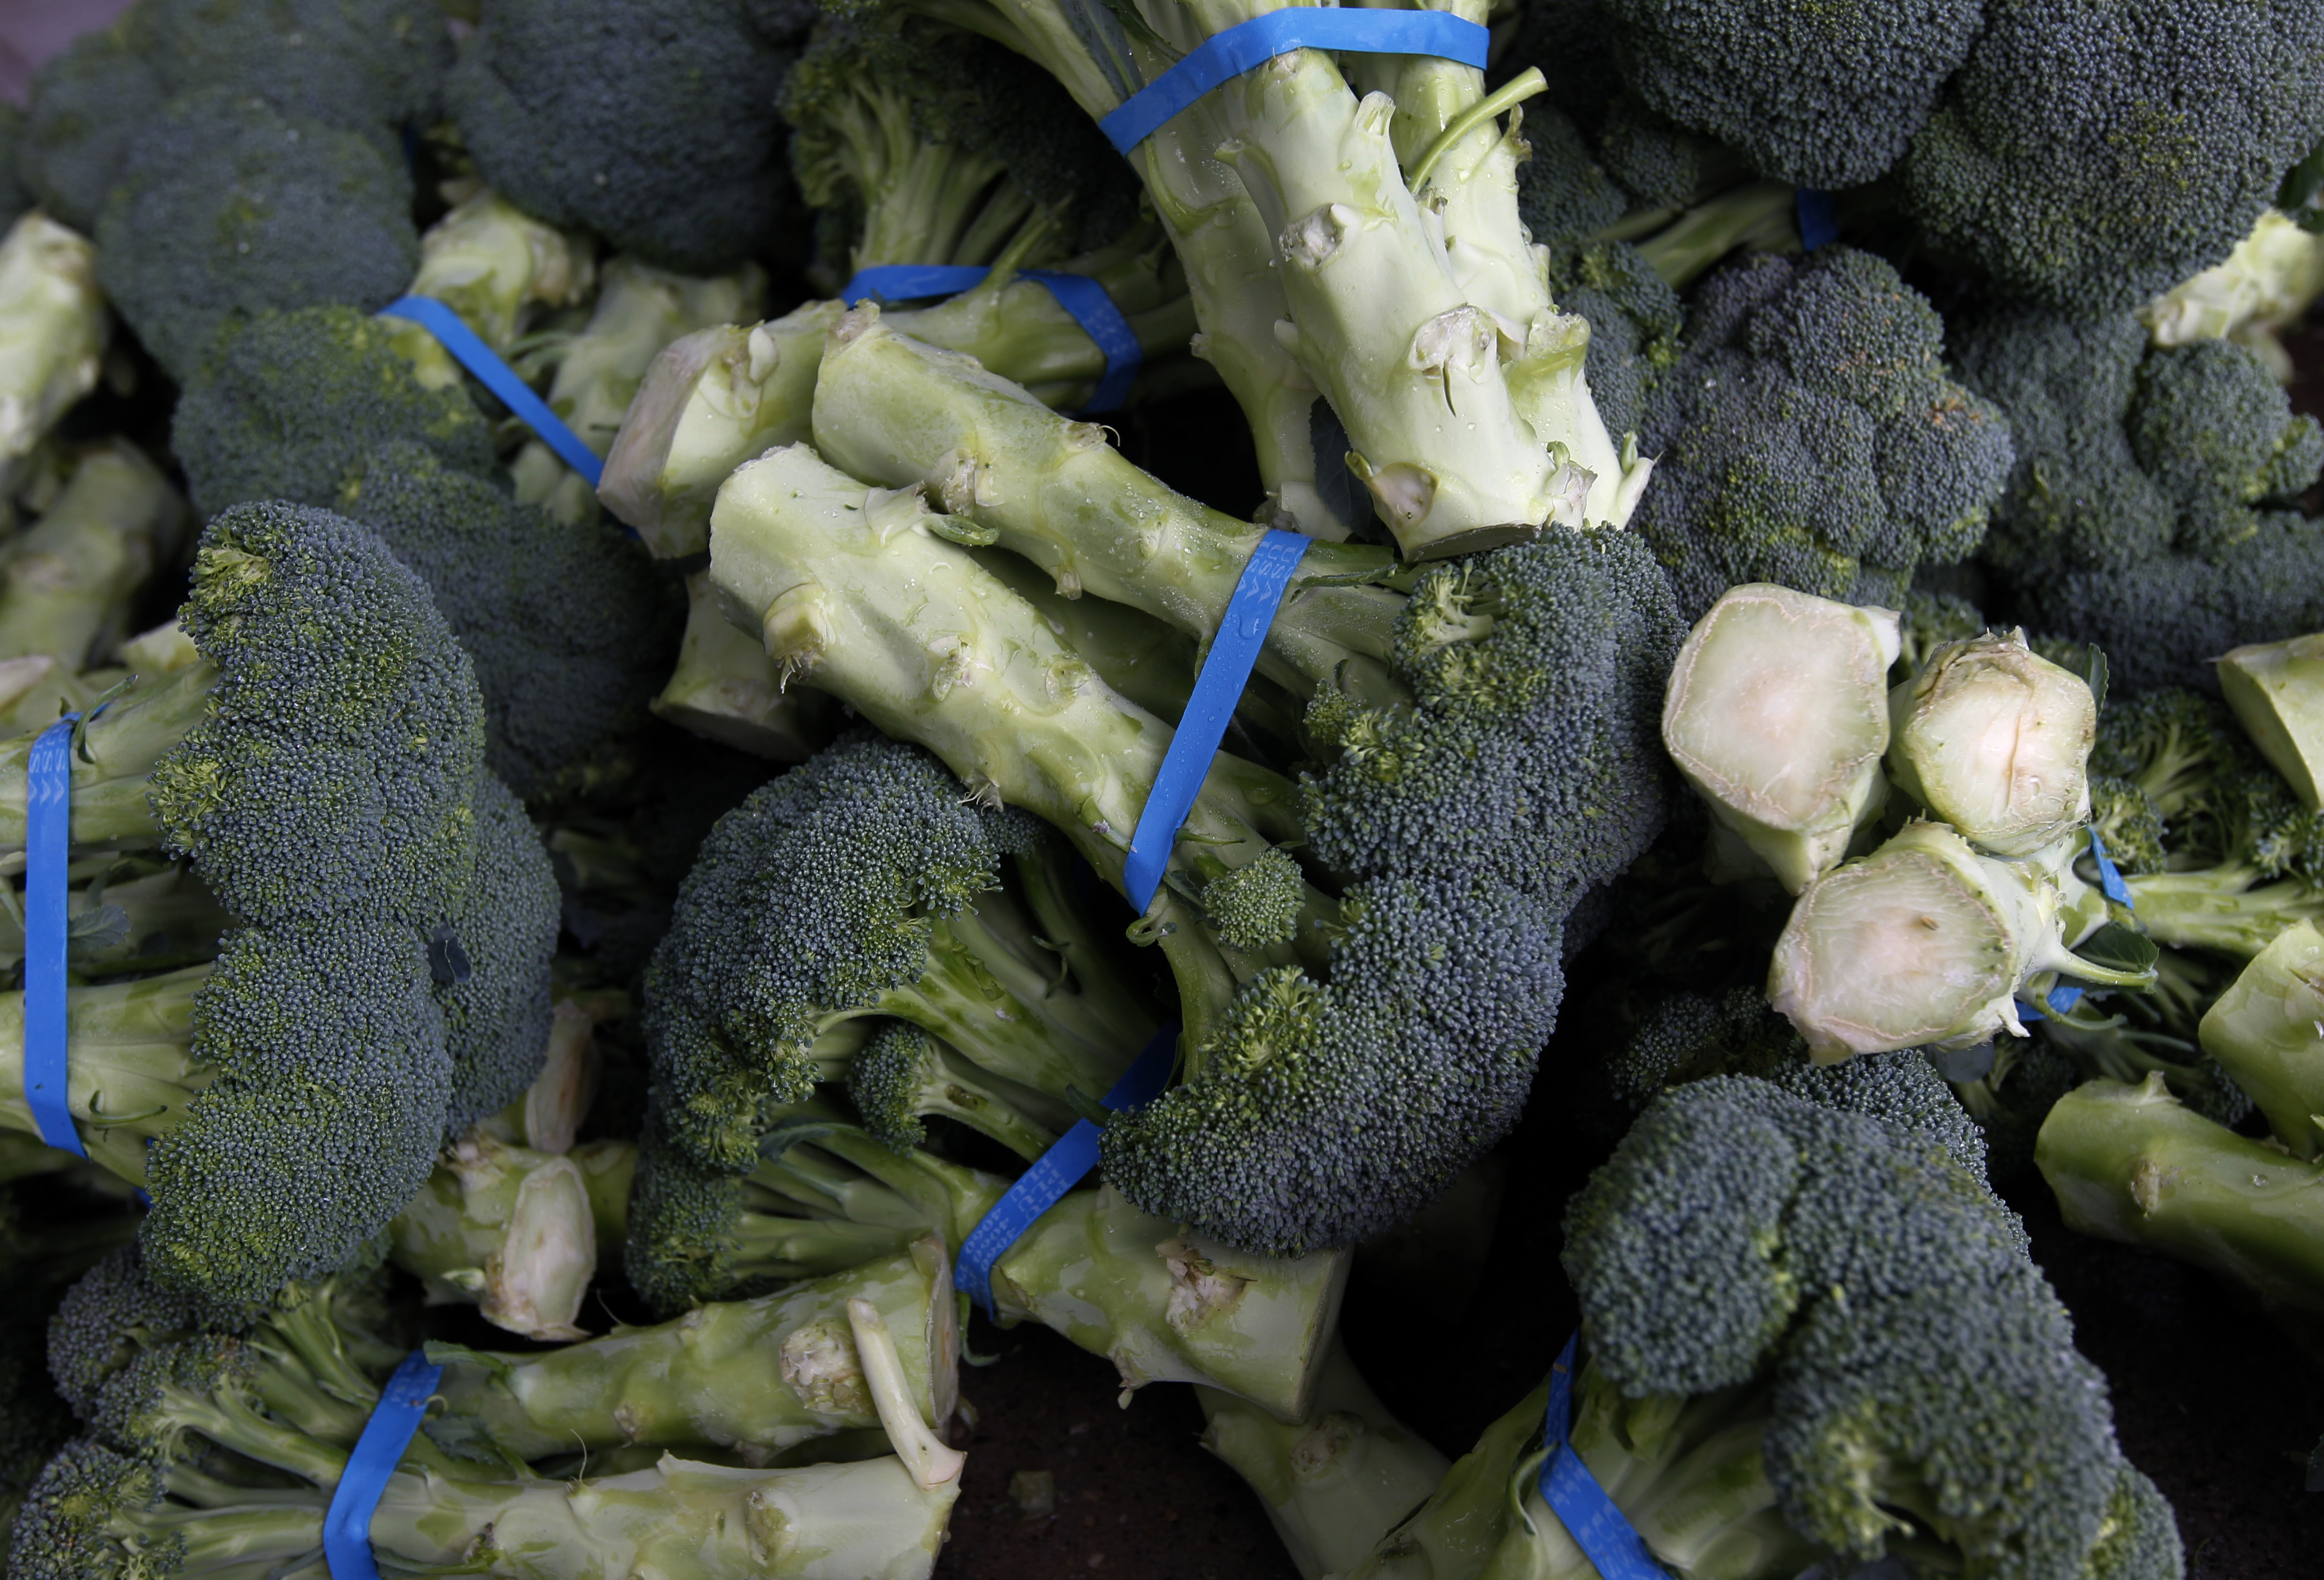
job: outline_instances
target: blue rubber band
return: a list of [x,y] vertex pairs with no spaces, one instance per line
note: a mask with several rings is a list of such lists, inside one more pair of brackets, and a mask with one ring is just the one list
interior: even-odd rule
[[[991,1317],[995,1313],[990,1287],[993,1267],[1035,1222],[1085,1177],[1098,1163],[1100,1128],[1084,1118],[1076,1123],[1027,1169],[964,1240],[954,1268],[954,1284]],[[1176,1064],[1178,1028],[1174,1024],[1160,1031],[1102,1100],[1108,1110],[1121,1111],[1141,1107],[1159,1095]]]
[[446,304],[427,297],[405,296],[380,310],[382,316],[393,316],[420,325],[567,465],[595,489],[602,479],[603,462],[529,385]]
[[1124,864],[1123,887],[1133,907],[1142,914],[1150,905],[1175,846],[1177,833],[1195,800],[1297,564],[1313,540],[1297,533],[1270,529],[1246,564],[1142,810]]
[[68,879],[70,840],[69,775],[72,733],[78,714],[67,714],[36,737],[27,760],[26,853],[23,1017],[23,1049],[25,1097],[41,1140],[48,1145],[85,1158],[87,1154],[69,1112],[67,1005]]
[[1099,128],[1124,156],[1213,88],[1281,55],[1305,47],[1354,53],[1424,55],[1451,60],[1482,70],[1488,65],[1489,29],[1445,12],[1384,10],[1363,7],[1297,5],[1261,14],[1211,37],[1100,121]]
[[2098,830],[2094,824],[2088,827],[2089,850],[2099,873],[2101,892],[2109,901],[2135,909],[2135,898],[2116,864],[2105,850]]
[[1579,1334],[1569,1339],[1554,1367],[1546,1413],[1545,1437],[1550,1455],[1541,1470],[1538,1485],[1543,1498],[1604,1580],[1670,1580],[1668,1572],[1654,1559],[1646,1543],[1567,1441],[1572,1418],[1572,1384]]
[[[2061,984],[2050,991],[2045,997],[2052,1010],[2061,1015],[2070,1013],[2080,999],[2085,990],[2078,985]],[[2020,1021],[2024,1022],[2040,1021],[2049,1018],[2040,1007],[2022,999],[2017,1002]]]
[[1795,191],[1795,219],[1803,249],[1812,252],[1837,241],[1839,232],[1833,195],[1828,191],[1800,187]]
[[[1084,411],[1096,413],[1117,410],[1125,403],[1142,361],[1142,348],[1130,324],[1102,284],[1088,276],[1054,271],[1023,270],[1017,276],[1042,284],[1093,343],[1105,359],[1105,368]],[[840,293],[849,307],[872,296],[897,301],[962,294],[984,282],[991,271],[979,265],[876,265],[857,271]]]
[[444,1368],[428,1362],[421,1351],[408,1354],[389,1379],[351,1454],[328,1506],[324,1527],[324,1552],[331,1580],[381,1580],[369,1537],[370,1521],[383,1493],[420,1424]]

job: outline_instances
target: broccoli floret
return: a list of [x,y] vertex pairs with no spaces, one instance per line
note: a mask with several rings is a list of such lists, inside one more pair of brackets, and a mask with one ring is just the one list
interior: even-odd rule
[[170,93],[215,87],[256,96],[290,120],[316,122],[364,135],[400,162],[401,135],[434,119],[443,74],[452,60],[452,42],[438,7],[425,0],[143,0],[142,45]]
[[590,228],[616,248],[671,269],[706,274],[728,271],[779,243],[790,204],[778,93],[814,10],[800,0],[484,0],[478,23],[447,82],[446,101],[484,180],[524,209],[555,225]]
[[1068,853],[1027,815],[981,806],[926,752],[860,731],[755,792],[713,829],[679,894],[672,924],[646,975],[644,1022],[671,1141],[704,1166],[742,1172],[756,1165],[759,1134],[777,1107],[804,1099],[816,1074],[811,1052],[818,1038],[856,1017],[881,1014],[918,1024],[979,1067],[1063,1101],[1070,1088],[1093,1099],[1106,1092],[1155,1030],[1138,994],[1120,988],[1104,952],[1104,931],[1074,917]]
[[1933,310],[1882,260],[1848,247],[1827,247],[1802,263],[1762,254],[1725,269],[1701,287],[1689,321],[1687,351],[1652,392],[1641,426],[1641,448],[1661,457],[1632,524],[1669,571],[1683,614],[1699,616],[1729,585],[1763,580],[1845,601],[1895,605],[1918,567],[1957,562],[1975,549],[2009,473],[2012,437],[2000,411],[1954,382],[1942,363],[1943,329]]
[[175,98],[137,129],[97,226],[99,282],[163,367],[181,377],[196,368],[223,321],[268,310],[338,303],[372,310],[400,295],[420,259],[410,178],[401,162],[360,135],[318,122],[289,118],[232,88],[212,88]]
[[84,33],[42,68],[35,79],[16,161],[16,172],[30,193],[53,217],[83,232],[92,232],[117,180],[140,121],[168,96],[161,79],[147,54],[147,13],[134,5],[109,27]]
[[1988,1178],[2003,1186],[2024,1176],[2033,1167],[2035,1141],[2042,1123],[2057,1101],[2082,1081],[2081,1069],[2044,1037],[1997,1040],[1993,1067],[1978,1080],[1950,1083],[1956,1095],[1986,1140]]
[[1616,240],[1550,245],[1547,257],[1550,287],[1563,310],[1582,315],[1591,327],[1587,365],[1591,389],[1609,432],[1627,435],[1639,428],[1648,395],[1680,357],[1683,310],[1676,291],[1641,249]]
[[2126,427],[2137,461],[2182,513],[2179,546],[2200,550],[2230,545],[2244,534],[2234,507],[2292,498],[2312,485],[2324,466],[2324,430],[2314,417],[2287,412],[2284,392],[2252,349],[2226,340],[2205,340],[2184,346],[2154,348],[2143,360]]
[[207,964],[140,981],[73,989],[67,1004],[69,1058],[99,1060],[109,1072],[83,1139],[93,1160],[153,1194],[142,1234],[155,1275],[212,1309],[233,1309],[302,1274],[336,1264],[387,1222],[425,1178],[440,1137],[521,1092],[546,1046],[540,1002],[555,938],[555,883],[545,855],[482,767],[482,716],[472,672],[420,583],[371,533],[318,510],[240,506],[209,523],[181,622],[205,661],[132,688],[84,726],[74,785],[77,839],[151,845],[186,858],[231,919]]
[[[1997,1575],[2085,1580],[2098,1551],[2119,1559],[2125,1463],[2114,1438],[2103,1378],[2073,1350],[2070,1318],[2025,1256],[2015,1224],[1937,1142],[1870,1116],[1815,1106],[1748,1077],[1720,1077],[1679,1087],[1652,1106],[1568,1209],[1564,1260],[1580,1298],[1591,1358],[1580,1383],[1577,1417],[1629,1422],[1636,1435],[1593,1446],[1665,1470],[1646,1483],[1624,1477],[1618,1501],[1664,1506],[1705,1467],[1739,1472],[1724,1455],[1683,1456],[1690,1432],[1752,1421],[1760,1498],[1702,1488],[1744,1520],[1770,1500],[1795,1537],[1859,1560],[1877,1559],[1898,1537],[1937,1545],[1948,1562],[1986,1566]],[[2153,1580],[2176,1572],[2176,1542],[2157,1532],[2147,1546]],[[1576,1446],[1592,1462],[1593,1437],[1576,1428]]]
[[2135,875],[2163,870],[2166,858],[2163,845],[2164,823],[2154,800],[2136,781],[2093,773],[2089,781],[2091,807],[2090,823],[2107,855],[2122,873]]
[[[1600,165],[1579,129],[1566,115],[1536,100],[1524,107],[1523,130],[1530,153],[1518,169],[1518,216],[1536,243],[1552,247],[1582,241],[1620,221],[1630,203],[1630,195]],[[1530,26],[1535,8],[1527,7],[1525,23]]]
[[895,1021],[884,1024],[848,1063],[845,1089],[867,1132],[901,1153],[927,1143],[926,1118],[935,1114],[954,1121],[1002,1143],[1029,1162],[1042,1155],[1057,1137],[1052,1104],[1029,1104],[1052,1110],[1047,1126],[1024,1113],[1025,1090],[1007,1091],[1011,1083],[993,1076],[944,1048],[915,1025]]
[[784,82],[781,109],[792,130],[789,158],[804,198],[824,214],[825,254],[857,268],[878,263],[991,263],[1005,250],[1018,266],[1035,266],[1111,242],[1138,218],[1137,180],[1054,79],[1026,59],[982,37],[912,18],[826,19]]
[[393,326],[347,307],[322,307],[263,313],[226,325],[186,381],[172,420],[171,447],[185,467],[195,503],[207,513],[254,500],[284,500],[336,509],[346,504],[374,451],[399,442],[425,447],[447,467],[488,476],[494,467],[490,430],[461,389],[427,389],[392,346]]
[[1766,173],[1802,185],[1831,188],[1868,183],[1893,165],[1928,118],[1944,85],[1978,39],[1986,6],[1978,0],[1949,0],[1908,9],[1794,5],[1765,3],[1685,4],[1679,0],[1608,0],[1622,79],[1644,102],[1678,124],[1724,141]]
[[487,763],[522,796],[536,798],[576,779],[588,761],[638,727],[674,661],[681,621],[677,586],[659,575],[642,550],[605,520],[560,523],[535,507],[518,504],[491,481],[443,465],[423,446],[400,441],[375,451],[338,506],[349,516],[377,531],[397,557],[429,585],[446,620],[474,661],[487,710]]
[[2324,130],[2324,11],[2303,5],[2250,5],[2239,0],[1990,0],[1976,43],[1906,155],[1903,168],[1911,206],[1932,243],[2009,294],[2081,315],[2128,310],[2227,256],[2276,193],[2280,180]]

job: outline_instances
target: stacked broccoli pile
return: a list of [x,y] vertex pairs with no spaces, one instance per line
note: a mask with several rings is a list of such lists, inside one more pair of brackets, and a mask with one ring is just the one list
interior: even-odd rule
[[[1477,55],[1287,49],[1122,134],[1180,62],[1277,8],[1239,0],[140,0],[41,66],[23,109],[0,111],[0,1259],[23,1293],[0,1333],[0,1564],[24,1576],[320,1575],[364,1431],[408,1366],[442,1368],[361,1532],[385,1574],[925,1576],[990,1511],[964,1491],[958,1371],[976,1321],[1047,1327],[1139,1388],[1184,1381],[1305,1577],[1613,1574],[1606,1530],[1679,1580],[2177,1580],[2186,1548],[2037,1257],[2053,1220],[2222,1271],[2295,1328],[2324,1310],[2323,1113],[2324,434],[2287,390],[2324,273],[2324,12],[2227,0],[1935,0],[1913,9],[1622,0],[1335,9],[1354,28],[1425,9]],[[1514,1358],[1443,1366],[1462,1303],[1535,1286]],[[34,833],[51,727],[69,762],[61,924]],[[1558,1270],[1580,1307],[1579,1355],[1509,1408],[1560,1350]],[[39,1088],[61,1042],[69,1139]],[[1588,1519],[1557,1490],[1586,1475],[1611,1509]]]

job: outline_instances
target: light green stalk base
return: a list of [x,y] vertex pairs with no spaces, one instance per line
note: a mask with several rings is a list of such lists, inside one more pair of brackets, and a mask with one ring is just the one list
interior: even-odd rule
[[1342,1344],[1334,1339],[1327,1354],[1308,1417],[1286,1426],[1242,1400],[1204,1387],[1195,1391],[1208,1422],[1202,1446],[1237,1471],[1258,1494],[1304,1580],[1347,1573],[1363,1560],[1391,1529],[1426,1502],[1451,1466],[1445,1457],[1397,1421],[1358,1374]]
[[447,1148],[419,1196],[389,1225],[392,1261],[422,1280],[429,1304],[474,1304],[494,1326],[535,1340],[573,1341],[588,1336],[576,1323],[597,1262],[594,1214],[586,1181],[579,1167],[568,1158],[502,1141],[473,1131]]
[[720,607],[705,574],[687,577],[688,614],[678,661],[669,681],[650,705],[653,713],[689,732],[770,761],[793,763],[805,761],[831,735],[829,699],[807,687],[785,688],[779,670],[759,640],[731,624]]
[[0,245],[0,484],[9,483],[17,467],[68,408],[96,386],[111,321],[95,278],[95,249],[88,239],[34,209],[17,219]]
[[[595,284],[594,245],[585,236],[568,236],[523,213],[488,189],[477,189],[421,236],[421,263],[405,293],[445,302],[485,343],[505,357],[514,344],[529,310],[535,306],[561,307],[586,300]],[[411,362],[423,386],[455,388],[463,377],[459,365],[427,328],[399,319],[389,336],[391,345]]]
[[166,478],[132,445],[117,440],[83,458],[62,493],[34,527],[0,547],[0,660],[45,653],[75,671],[127,635],[131,606],[157,568],[175,553],[187,509]]
[[2102,1080],[2087,1084],[2059,1101],[2042,1125],[2034,1160],[2055,1195],[2067,1224],[2074,1230],[2150,1248],[2223,1274],[2254,1292],[2265,1305],[2324,1314],[2324,1169],[2227,1130],[2181,1106],[2157,1073],[2136,1086]]
[[2269,644],[2237,647],[2215,662],[2224,697],[2255,744],[2311,810],[2324,799],[2324,635],[2307,635]]
[[[67,967],[78,979],[96,980],[196,966],[214,956],[220,936],[237,923],[187,865],[152,864],[134,856],[98,855],[69,866]],[[22,962],[24,939],[20,892],[0,887],[0,968]]]
[[2257,956],[2284,929],[2299,921],[2324,922],[2324,882],[2301,877],[2264,883],[2255,865],[2188,873],[2163,873],[2126,877],[2141,929],[2160,945],[2181,948],[2202,948],[2248,958]]
[[2312,922],[2302,920],[2287,929],[2260,952],[2205,1013],[2198,1031],[2200,1045],[2257,1104],[2278,1139],[2297,1156],[2312,1159],[2324,1151],[2324,936]]
[[[93,720],[84,719],[69,764],[70,831],[73,845],[151,846],[160,844],[161,831],[152,819],[147,778],[158,760],[205,716],[217,671],[205,661],[132,688]],[[0,742],[0,852],[22,850],[25,836],[26,767],[34,737],[30,733]]]
[[[181,1121],[192,1099],[211,1084],[216,1073],[190,1056],[195,996],[211,969],[206,965],[125,984],[68,989],[68,1105],[88,1159],[133,1186],[144,1187],[147,1143],[166,1137]],[[22,993],[0,993],[0,1127],[37,1135],[35,1122],[24,1095],[23,999]]]
[[438,1391],[448,1406],[426,1428],[447,1450],[484,1459],[499,1455],[523,1460],[584,1448],[646,1442],[675,1446],[699,1444],[771,1454],[814,1437],[881,1424],[847,1323],[850,1299],[869,1299],[889,1321],[912,1397],[928,1423],[948,1420],[956,1399],[956,1339],[948,1256],[932,1240],[906,1253],[756,1299],[703,1306],[673,1321],[536,1354],[492,1355],[439,1344],[429,1351],[447,1366]]
[[[547,403],[600,458],[607,454],[649,368],[661,351],[682,336],[722,325],[756,319],[762,310],[765,276],[754,263],[731,275],[700,279],[659,270],[623,255],[606,263],[588,324],[571,337],[554,337],[521,361],[529,376],[540,363],[554,364]],[[592,487],[538,439],[526,444],[511,466],[517,500],[541,506],[559,521],[572,525],[597,520],[600,507]]]

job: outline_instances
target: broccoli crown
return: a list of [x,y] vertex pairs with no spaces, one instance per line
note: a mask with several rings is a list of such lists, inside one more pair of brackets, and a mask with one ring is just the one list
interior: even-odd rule
[[2153,348],[2142,362],[2127,425],[2132,453],[2181,513],[2181,547],[2229,545],[2244,535],[2238,507],[2291,498],[2310,486],[2324,466],[2324,430],[2314,417],[2289,412],[2286,394],[2256,352],[2228,340],[2205,340],[2181,346]]
[[[2126,781],[2144,797],[2158,825],[2157,836],[2172,854],[2217,860],[2235,854],[2240,818],[2255,809],[2252,794],[2264,794],[2271,773],[2223,703],[2185,688],[2167,688],[2109,699],[2099,719],[2088,765],[2091,775]],[[2289,789],[2279,790],[2286,806],[2290,805]]]
[[450,64],[453,42],[431,0],[143,0],[144,51],[171,93],[218,86],[261,97],[286,116],[364,134],[398,160],[401,130],[434,117],[443,73]]
[[191,1304],[183,1297],[161,1287],[146,1275],[140,1249],[132,1243],[100,1261],[68,1290],[48,1325],[47,1362],[55,1387],[72,1409],[85,1419],[92,1415],[103,1385],[140,1353],[197,1332],[201,1325]]
[[1655,111],[1629,91],[1613,97],[1598,135],[1598,154],[1609,174],[1641,204],[1669,208],[1686,207],[1733,175],[1734,154]]
[[410,175],[402,163],[364,137],[318,122],[290,118],[235,89],[212,88],[174,98],[137,129],[96,227],[99,283],[149,349],[175,377],[192,372],[223,320],[263,310],[337,303],[372,310],[400,295],[420,261]]
[[270,504],[223,512],[205,531],[181,623],[216,673],[204,716],[161,758],[151,777],[153,809],[169,849],[192,857],[208,888],[244,925],[228,932],[193,1000],[191,1054],[217,1075],[148,1156],[154,1206],[143,1232],[153,1275],[224,1310],[263,1297],[287,1280],[336,1265],[393,1215],[424,1181],[456,1092],[489,1109],[528,1081],[546,1046],[540,1005],[553,938],[554,878],[507,795],[482,769],[482,711],[472,672],[422,586],[371,532],[318,510]]
[[36,77],[15,162],[16,173],[29,192],[53,217],[83,232],[93,232],[109,195],[119,180],[131,141],[144,115],[165,97],[165,88],[144,50],[147,13],[134,5],[110,27],[84,33],[42,67]]
[[19,1513],[9,1554],[10,1573],[23,1580],[162,1580],[183,1572],[186,1541],[182,1532],[158,1533],[143,1529],[138,1516],[161,1508],[165,1490],[163,1479],[150,1465],[85,1437],[67,1445],[44,1466]]
[[1800,263],[1764,254],[1724,269],[1701,286],[1689,325],[1687,351],[1650,394],[1641,428],[1642,445],[1661,457],[1633,524],[1670,572],[1682,614],[1696,618],[1731,584],[1766,581],[1845,601],[1895,604],[1918,566],[1959,561],[1977,546],[2010,471],[2012,436],[2000,411],[1956,383],[1942,364],[1942,327],[1934,310],[1879,258],[1835,245]]
[[1863,3],[1807,6],[1762,0],[1702,5],[1676,0],[1607,0],[1624,79],[1648,106],[1682,125],[1722,140],[1766,173],[1802,186],[1837,187],[1866,183],[1892,166],[1929,116],[1945,81],[1967,56],[1983,22],[1983,0],[1940,0],[1909,8]]
[[487,476],[494,465],[490,430],[462,389],[427,389],[389,340],[393,327],[349,307],[322,307],[259,314],[227,323],[185,382],[172,420],[171,448],[184,466],[195,501],[207,513],[255,500],[281,500],[337,509],[347,502],[374,451],[398,442],[426,447],[445,467]]
[[1469,873],[1521,890],[1563,914],[1591,886],[1618,875],[1660,831],[1669,799],[1658,735],[1662,692],[1683,631],[1663,575],[1635,535],[1609,530],[1552,533],[1536,541],[1434,567],[1421,577],[1396,621],[1388,660],[1413,699],[1409,706],[1363,707],[1338,692],[1320,689],[1306,718],[1312,733],[1337,759],[1301,781],[1310,846],[1330,866],[1354,878]]
[[[976,35],[905,15],[828,15],[784,82],[780,107],[792,130],[789,158],[802,193],[814,207],[835,216],[859,246],[872,214],[891,204],[906,212],[870,226],[871,235],[924,236],[943,255],[866,257],[864,263],[981,262],[954,253],[964,233],[978,234],[981,213],[1017,213],[1025,205],[1071,206],[1073,230],[1063,236],[1063,253],[1093,249],[1113,240],[1137,219],[1138,179],[1053,77],[1014,51]],[[1011,200],[970,201],[991,182],[1005,180]],[[1017,228],[1013,220],[999,235],[978,235],[974,252],[988,254]]]
[[1580,130],[1565,114],[1536,101],[1523,111],[1523,130],[1529,154],[1517,171],[1518,217],[1535,242],[1552,247],[1584,240],[1620,220],[1629,204],[1629,196],[1595,160]]
[[1853,1557],[1873,1559],[1914,1522],[1993,1575],[2081,1580],[2089,1555],[2107,1533],[2121,1465],[2101,1376],[2072,1349],[2070,1318],[2028,1261],[2015,1225],[1936,1141],[1872,1116],[1817,1106],[1750,1077],[1721,1076],[1677,1088],[1650,1108],[1568,1209],[1565,1255],[1598,1368],[1626,1395],[1699,1394],[1758,1381],[1767,1384],[1766,1462],[1784,1520],[1799,1534]]
[[881,1009],[929,972],[934,922],[973,906],[977,894],[998,886],[1002,859],[1037,836],[1028,815],[974,804],[936,759],[918,748],[860,731],[754,792],[713,828],[678,895],[671,925],[647,973],[643,1019],[659,1095],[674,1141],[704,1164],[740,1172],[755,1165],[760,1120],[771,1107],[804,1099],[815,1080],[808,1049],[827,1020]]
[[2024,1177],[2033,1168],[2034,1145],[2043,1123],[2058,1100],[2080,1084],[2083,1076],[2075,1063],[2043,1037],[2011,1041],[2006,1049],[1997,1049],[1994,1071],[1977,1082],[1958,1084],[1954,1089],[1986,1140],[1988,1178],[2003,1183]]
[[2226,257],[2275,195],[2280,180],[2324,133],[2324,10],[2295,3],[2257,5],[2234,0],[1987,0],[1982,32],[1908,152],[1903,167],[1911,207],[1933,244],[1986,273],[2001,292],[2080,314],[2126,310]]
[[1618,989],[1592,1009],[1599,1033],[1616,1045],[1602,1065],[1602,1076],[1618,1132],[1667,1087],[1726,1073],[1766,1076],[1805,1058],[1804,1048],[1786,1020],[1768,1008],[1764,991],[1739,985],[1720,997],[1684,991],[1652,996],[1640,1005],[1630,992]]
[[1563,990],[1561,921],[1531,895],[1481,880],[1408,875],[1362,882],[1344,896],[1326,984],[1286,966],[1262,972],[1243,986],[1212,1040],[1195,1052],[1197,1074],[1140,1110],[1114,1116],[1102,1134],[1104,1177],[1143,1210],[1193,1221],[1227,1243],[1267,1254],[1293,1255],[1360,1240],[1402,1222],[1439,1196],[1457,1172],[1516,1123]]
[[650,1117],[629,1203],[628,1236],[623,1261],[624,1276],[653,1311],[679,1312],[709,1300],[747,1296],[759,1289],[741,1268],[736,1233],[746,1208],[746,1179],[741,1174],[698,1166],[659,1140],[657,1113]]
[[2107,856],[2121,873],[2133,875],[2162,871],[2166,859],[2163,845],[2164,821],[2153,798],[2136,782],[2128,779],[2093,773],[2088,781],[2092,808],[2090,822]]
[[427,940],[429,972],[444,1017],[455,1079],[445,1130],[455,1134],[520,1098],[540,1070],[551,1023],[550,968],[559,932],[561,897],[548,853],[520,800],[495,776],[484,775],[475,796],[475,852],[474,871],[446,919]]
[[511,498],[485,478],[445,466],[425,445],[399,440],[374,452],[337,507],[383,537],[398,558],[432,588],[437,605],[474,662],[486,709],[486,762],[528,798],[550,790],[612,741],[639,726],[670,671],[683,621],[674,584],[658,574],[645,550],[603,518],[567,525]]
[[1563,310],[1582,315],[1591,327],[1586,371],[1593,398],[1610,433],[1622,434],[1637,430],[1649,393],[1680,357],[1683,310],[1676,292],[1637,248],[1626,243],[1609,241],[1551,245],[1547,252],[1550,287]]
[[484,180],[523,209],[556,226],[590,228],[612,245],[660,266],[704,275],[729,271],[779,241],[790,196],[777,94],[814,10],[801,0],[484,0],[479,23],[447,81],[446,101]]
[[1305,876],[1295,859],[1280,847],[1271,847],[1252,863],[1212,878],[1203,887],[1201,902],[1213,935],[1231,948],[1254,950],[1295,938],[1305,896]]
[[867,1132],[899,1151],[924,1145],[927,1137],[923,1117],[948,1078],[933,1041],[918,1028],[899,1021],[884,1022],[867,1045],[849,1061],[845,1089]]

